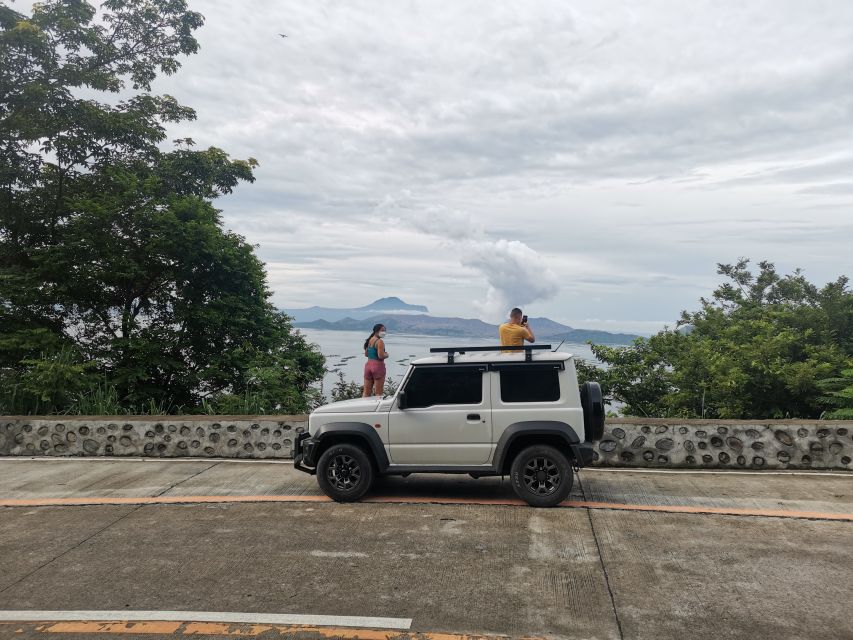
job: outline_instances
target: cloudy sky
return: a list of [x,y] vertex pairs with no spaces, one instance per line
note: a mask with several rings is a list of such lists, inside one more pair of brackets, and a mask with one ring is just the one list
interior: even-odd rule
[[671,323],[716,284],[715,264],[747,257],[772,260],[782,272],[801,266],[810,279],[823,283],[853,270],[853,3],[848,1],[580,2],[323,2],[315,0],[203,0],[190,4],[207,18],[198,35],[202,48],[177,74],[154,85],[198,110],[198,120],[170,129],[174,137],[192,136],[200,146],[217,145],[235,156],[259,159],[256,182],[219,201],[229,227],[258,244],[279,306],[357,306],[387,294],[429,306],[432,313],[499,320],[512,305],[580,327],[649,332]]

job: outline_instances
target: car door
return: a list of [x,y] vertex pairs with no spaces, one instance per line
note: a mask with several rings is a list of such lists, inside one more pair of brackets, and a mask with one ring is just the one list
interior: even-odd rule
[[400,409],[396,400],[389,414],[390,455],[392,464],[430,465],[475,465],[488,463],[492,447],[492,424],[490,404],[490,389],[491,377],[485,365],[427,365],[414,367],[401,389],[406,395],[406,409]]

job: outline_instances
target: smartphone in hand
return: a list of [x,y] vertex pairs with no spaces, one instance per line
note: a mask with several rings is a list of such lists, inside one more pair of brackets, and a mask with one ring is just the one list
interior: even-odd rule
[[528,322],[528,317],[527,315],[523,315],[522,320],[522,325],[526,325]]

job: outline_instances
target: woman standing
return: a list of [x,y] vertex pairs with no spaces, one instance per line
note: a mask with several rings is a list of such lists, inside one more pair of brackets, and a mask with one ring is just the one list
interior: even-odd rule
[[384,360],[388,358],[383,339],[386,334],[385,326],[381,324],[375,324],[371,334],[364,344],[365,355],[368,359],[364,369],[364,384],[363,397],[369,397],[375,395],[382,397],[386,375],[386,368]]

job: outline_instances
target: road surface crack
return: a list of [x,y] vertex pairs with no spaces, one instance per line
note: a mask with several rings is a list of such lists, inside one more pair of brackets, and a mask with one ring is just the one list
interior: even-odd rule
[[130,515],[145,505],[139,505],[117,518],[71,547],[29,572],[13,583],[1,589],[0,594],[1,594],[16,586],[45,567],[56,561],[82,546],[84,544],[104,531]]
[[219,460],[201,470],[174,483],[159,493],[158,493],[151,497],[159,497],[170,491],[174,488],[196,477],[218,465],[223,461]]
[[[28,578],[44,568],[75,550],[79,548],[87,542],[134,513],[141,508],[147,505],[141,504],[136,506],[132,509],[91,534],[76,544],[27,573],[11,584],[0,589],[0,595],[18,585]],[[218,461],[201,470],[174,483],[153,497],[158,497],[169,491],[175,487],[222,463]]]
[[[598,536],[595,527],[592,515],[592,509],[586,509],[592,533],[598,553],[600,563],[609,595],[619,635],[620,640],[624,640],[624,636],[621,623],[615,602],[614,594],[612,589],[608,572],[604,561]],[[584,501],[588,501],[585,492],[579,473],[578,475],[578,481]]]

